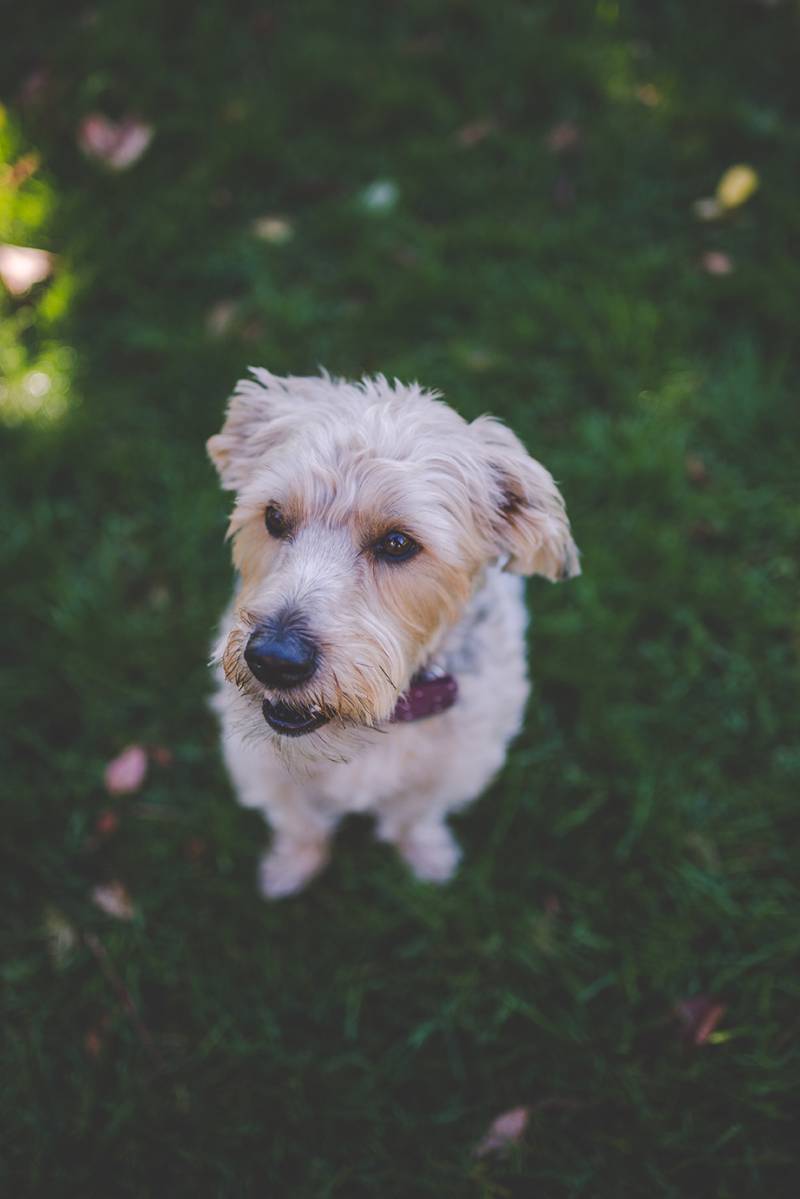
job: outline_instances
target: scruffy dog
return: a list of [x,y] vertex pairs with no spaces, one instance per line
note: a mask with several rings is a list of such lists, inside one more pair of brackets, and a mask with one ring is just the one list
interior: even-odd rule
[[224,487],[237,493],[229,529],[239,582],[213,654],[219,686],[214,703],[222,722],[224,753],[241,804],[261,810],[273,828],[273,841],[260,867],[260,890],[270,899],[299,891],[326,863],[332,831],[345,812],[374,812],[378,838],[393,843],[418,878],[443,883],[456,869],[460,851],[444,819],[477,797],[502,765],[509,740],[519,730],[528,691],[524,639],[526,617],[519,574],[560,580],[580,573],[563,501],[552,478],[504,424],[485,415],[469,424],[432,392],[376,377],[352,384],[329,376],[278,378],[258,368],[234,390],[222,431],[207,443]]

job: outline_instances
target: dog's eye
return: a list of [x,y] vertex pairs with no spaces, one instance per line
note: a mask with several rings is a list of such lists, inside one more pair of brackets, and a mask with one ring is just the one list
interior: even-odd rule
[[280,539],[285,538],[289,532],[289,524],[286,518],[276,505],[268,505],[265,511],[264,517],[267,530],[271,536]]
[[373,546],[373,551],[378,558],[396,562],[407,560],[418,552],[422,547],[407,534],[399,531],[390,531]]

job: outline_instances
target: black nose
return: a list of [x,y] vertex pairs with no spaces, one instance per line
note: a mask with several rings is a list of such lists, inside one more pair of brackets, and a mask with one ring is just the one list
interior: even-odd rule
[[244,652],[244,656],[250,670],[257,679],[268,686],[283,689],[290,689],[307,681],[313,674],[316,668],[318,655],[315,643],[307,634],[286,622],[275,621],[266,623],[257,628],[250,637]]

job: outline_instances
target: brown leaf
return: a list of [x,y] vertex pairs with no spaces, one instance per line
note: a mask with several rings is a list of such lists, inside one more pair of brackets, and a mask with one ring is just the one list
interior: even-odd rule
[[0,278],[11,295],[16,296],[24,295],[36,284],[43,281],[52,273],[54,260],[51,254],[41,249],[0,243]]
[[503,1150],[518,1142],[522,1136],[527,1126],[529,1118],[529,1107],[520,1106],[503,1113],[492,1122],[487,1132],[475,1148],[473,1152],[475,1157],[483,1157],[490,1153]]
[[44,930],[49,955],[55,966],[60,967],[65,963],[77,943],[78,935],[74,927],[59,909],[49,905],[45,910],[44,917]]
[[146,776],[148,764],[146,750],[141,745],[130,745],[107,764],[104,773],[104,781],[106,789],[111,795],[132,794],[140,789]]
[[187,860],[196,863],[202,860],[206,855],[208,851],[208,845],[206,841],[200,837],[195,835],[189,838],[184,845],[184,854]]
[[490,118],[484,118],[469,123],[461,127],[455,135],[457,143],[464,148],[470,148],[481,143],[496,130],[496,123]]
[[641,103],[648,107],[656,107],[661,103],[663,98],[661,93],[657,87],[651,83],[646,83],[639,86],[636,90],[637,97]]
[[552,153],[559,154],[568,152],[577,148],[581,140],[581,134],[579,126],[571,121],[562,121],[553,126],[548,133],[545,140],[548,148]]
[[98,1058],[102,1052],[105,1044],[105,1038],[102,1032],[97,1028],[91,1028],[86,1033],[84,1039],[84,1048],[87,1054],[93,1058]]
[[132,920],[135,914],[133,902],[124,884],[118,880],[113,880],[105,884],[99,884],[92,890],[91,897],[96,906],[112,918],[128,921]]
[[213,337],[222,337],[230,330],[239,312],[239,303],[232,299],[223,299],[214,304],[207,314],[206,321],[206,329]]
[[159,766],[163,768],[168,768],[173,764],[174,756],[170,749],[162,745],[150,746],[150,755],[153,761]]
[[255,220],[251,227],[254,236],[260,240],[277,245],[284,244],[293,238],[294,232],[292,225],[286,218],[276,215],[265,215]]
[[710,1038],[726,1011],[726,1005],[708,995],[702,994],[681,1001],[676,1005],[675,1012],[683,1027],[683,1038],[693,1045],[699,1047],[707,1044]]
[[39,168],[41,161],[40,156],[34,151],[21,157],[12,165],[0,167],[0,186],[16,189],[26,182]]
[[119,816],[117,812],[112,809],[104,809],[99,813],[95,823],[95,832],[99,838],[106,838],[114,834],[117,830],[119,826]]
[[707,251],[701,256],[700,263],[701,268],[707,273],[713,276],[725,276],[730,274],[735,270],[733,260],[725,252],[713,251]]
[[690,453],[686,455],[684,463],[686,475],[690,482],[699,487],[705,486],[709,480],[709,472],[705,462],[699,455]]
[[692,206],[695,215],[699,220],[706,221],[711,221],[719,219],[724,214],[724,209],[716,197],[702,197],[695,201]]
[[153,127],[130,115],[118,122],[110,119],[99,113],[92,113],[83,118],[78,127],[78,142],[81,149],[88,157],[98,160],[111,169],[119,171],[127,169],[136,163],[147,149],[154,135]]

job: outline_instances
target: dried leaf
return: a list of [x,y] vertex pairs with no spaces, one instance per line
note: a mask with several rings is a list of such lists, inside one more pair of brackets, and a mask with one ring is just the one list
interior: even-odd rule
[[724,210],[717,197],[704,197],[695,201],[692,207],[695,215],[699,220],[706,221],[712,221],[718,219],[723,215]]
[[662,94],[654,84],[650,83],[646,83],[639,86],[636,90],[637,97],[641,103],[648,107],[656,107],[661,103],[663,98]]
[[95,832],[98,837],[104,839],[114,834],[117,830],[119,826],[119,816],[117,812],[112,809],[104,809],[99,813],[95,823]]
[[159,745],[150,747],[150,754],[153,761],[159,766],[163,768],[169,767],[173,764],[174,756],[170,749],[162,745]]
[[145,749],[139,745],[130,745],[107,764],[104,773],[104,783],[109,794],[117,795],[134,793],[140,789],[146,776],[148,763],[147,755]]
[[63,966],[77,943],[78,935],[75,929],[60,910],[51,905],[45,909],[44,918],[44,930],[49,955],[54,964],[58,967]]
[[40,249],[9,244],[0,244],[0,278],[9,292],[14,296],[24,295],[36,284],[43,281],[52,273],[54,260],[52,254]]
[[496,123],[491,118],[484,118],[469,123],[461,127],[455,135],[457,143],[465,148],[471,148],[481,143],[496,130]]
[[184,845],[184,855],[188,861],[196,863],[202,860],[206,855],[208,851],[208,845],[205,840],[196,835],[189,838]]
[[364,189],[361,195],[361,203],[367,210],[377,212],[388,211],[395,206],[399,197],[399,190],[396,184],[390,180],[377,180]]
[[227,333],[233,324],[239,310],[239,303],[231,299],[224,299],[217,302],[209,311],[206,318],[206,329],[213,337],[221,337]]
[[556,154],[564,153],[576,149],[581,140],[581,133],[579,127],[572,121],[562,121],[552,127],[546,137],[546,144],[549,150]]
[[124,884],[118,880],[112,880],[111,882],[97,885],[92,891],[91,896],[95,905],[108,915],[114,918],[127,921],[132,920],[135,914],[133,902]]
[[505,1149],[519,1141],[527,1126],[529,1118],[529,1107],[520,1106],[503,1113],[492,1122],[487,1132],[473,1151],[476,1157],[482,1157],[490,1153]]
[[687,454],[684,463],[686,475],[690,482],[699,487],[705,486],[709,480],[709,473],[705,462],[698,454]]
[[290,222],[283,217],[272,215],[261,217],[254,221],[251,227],[254,235],[260,240],[277,245],[284,244],[293,238],[294,231]]
[[714,276],[725,276],[731,274],[734,269],[733,260],[726,253],[719,251],[706,251],[701,257],[700,262],[701,268],[707,273]]
[[41,163],[40,156],[34,151],[21,157],[12,165],[0,167],[0,186],[16,189],[26,182],[38,169]]
[[93,1058],[98,1058],[102,1052],[105,1044],[105,1039],[101,1030],[97,1028],[91,1028],[86,1033],[84,1039],[84,1048],[87,1054]]
[[21,86],[18,96],[19,103],[23,109],[35,107],[43,103],[52,87],[52,80],[49,70],[43,66],[35,69],[26,77]]
[[78,127],[78,142],[81,149],[87,156],[102,162],[111,169],[119,171],[127,169],[136,163],[149,146],[154,134],[153,127],[131,116],[116,122],[98,113],[92,113],[83,118]]
[[693,1045],[698,1047],[706,1045],[726,1011],[726,1005],[708,995],[702,994],[681,1001],[676,1005],[675,1012],[682,1024],[684,1038]]
[[760,181],[757,173],[751,166],[740,164],[731,167],[725,171],[718,184],[716,191],[716,197],[722,207],[727,210],[740,206],[748,200],[758,188]]

